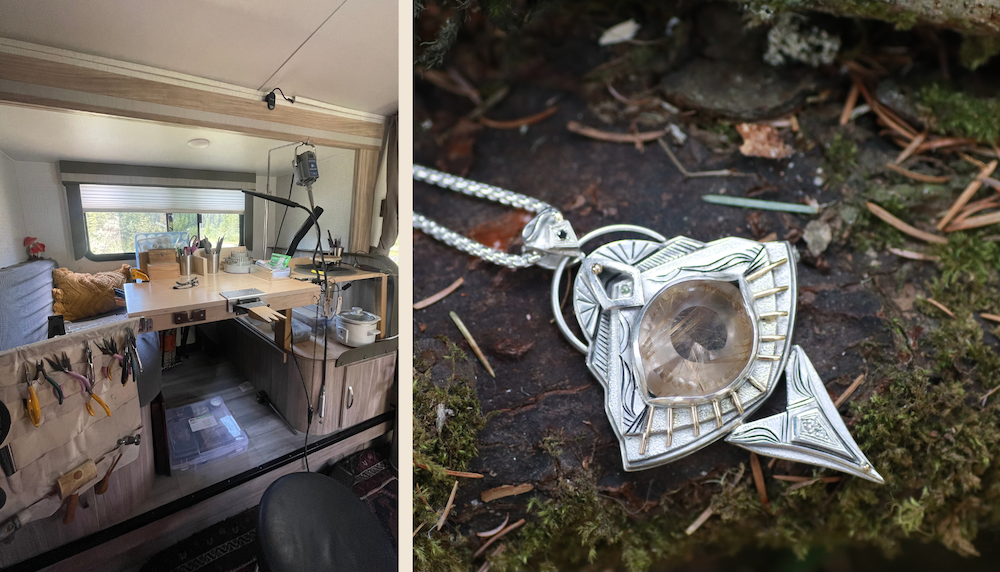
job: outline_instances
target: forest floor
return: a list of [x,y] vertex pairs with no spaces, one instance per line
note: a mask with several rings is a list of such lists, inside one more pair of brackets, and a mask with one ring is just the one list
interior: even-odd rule
[[[812,14],[790,22],[785,43],[766,26],[750,27],[737,6],[726,3],[607,8],[585,2],[583,10],[544,10],[518,30],[501,30],[475,9],[462,14],[452,44],[431,69],[420,63],[415,75],[415,162],[535,197],[560,208],[579,235],[610,224],[627,223],[707,242],[724,236],[790,241],[801,255],[795,341],[806,350],[859,445],[886,480],[883,486],[814,467],[764,458],[755,477],[748,452],[720,441],[669,465],[634,473],[623,472],[617,439],[605,415],[603,390],[551,319],[551,271],[536,267],[514,270],[492,266],[414,232],[414,300],[431,296],[461,278],[463,285],[440,301],[414,313],[416,463],[414,566],[420,570],[541,570],[756,569],[753,563],[786,559],[781,570],[878,570],[889,556],[919,566],[958,554],[969,571],[993,561],[974,557],[998,544],[976,539],[1000,524],[1000,471],[991,461],[1000,451],[1000,360],[996,314],[1000,314],[1000,230],[989,216],[1000,209],[999,184],[993,179],[1000,126],[996,60],[972,71],[960,64],[959,35],[934,29],[897,30],[889,24]],[[518,252],[527,213],[415,183],[414,211],[500,250]],[[703,202],[703,194],[818,205],[816,216],[756,210]],[[429,5],[416,20],[417,37],[435,39],[454,12]],[[630,40],[602,47],[598,41],[611,27],[632,17],[641,27]],[[448,314],[461,316],[497,374],[489,376]],[[803,34],[813,42],[804,59],[826,58],[815,67],[793,59]],[[785,394],[779,389],[756,415],[780,411]],[[786,45],[783,66],[765,64],[766,54]],[[740,176],[689,176],[693,171],[736,171]],[[978,180],[980,185],[963,206],[959,196]],[[504,524],[502,537],[476,535]],[[760,134],[757,145],[744,144],[744,134]],[[482,478],[449,475],[445,470],[475,473]]]

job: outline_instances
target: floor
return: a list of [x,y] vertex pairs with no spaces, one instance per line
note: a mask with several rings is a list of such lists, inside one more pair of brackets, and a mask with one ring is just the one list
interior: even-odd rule
[[166,407],[173,408],[218,396],[222,398],[238,424],[248,436],[249,443],[247,452],[231,457],[215,460],[185,471],[173,471],[170,476],[158,475],[154,482],[153,489],[143,505],[134,514],[140,514],[286,454],[304,445],[305,433],[292,431],[269,406],[257,403],[255,389],[244,390],[239,387],[244,381],[230,362],[201,350],[191,349],[181,364],[163,372],[162,393]]

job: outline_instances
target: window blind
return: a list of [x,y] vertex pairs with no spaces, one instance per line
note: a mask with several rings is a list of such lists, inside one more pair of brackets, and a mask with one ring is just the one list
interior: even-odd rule
[[245,196],[241,191],[235,190],[137,186],[89,184],[79,184],[83,212],[148,212],[171,213],[244,213],[246,203]]

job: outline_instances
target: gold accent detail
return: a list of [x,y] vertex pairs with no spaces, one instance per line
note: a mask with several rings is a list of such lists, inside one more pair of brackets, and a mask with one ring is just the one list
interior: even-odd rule
[[653,418],[655,414],[655,408],[650,405],[650,410],[646,425],[645,431],[642,437],[639,454],[641,455],[645,455],[645,453],[652,428]]
[[770,319],[775,319],[779,317],[784,317],[788,316],[788,312],[784,311],[776,311],[772,312],[765,312],[758,315],[759,319],[763,320]]
[[697,438],[700,434],[700,422],[698,414],[698,410],[696,405],[690,405],[690,413],[692,421],[693,435]]
[[717,428],[721,428],[723,424],[720,403],[718,400],[712,400],[713,409],[717,424]]
[[753,294],[753,298],[756,299],[766,296],[786,291],[790,288],[786,285],[784,286],[780,286],[764,290]]
[[758,270],[752,274],[746,277],[747,282],[753,281],[763,276],[768,272],[786,263],[787,263],[787,258],[776,261]]
[[666,442],[666,446],[670,447],[672,442],[673,426],[673,408],[668,406],[667,411],[667,423]]
[[782,356],[770,355],[758,355],[757,358],[758,360],[771,361],[780,361],[781,357]]
[[786,335],[763,335],[759,338],[761,342],[777,342],[782,341],[786,339]]
[[744,414],[744,409],[741,401],[738,394],[735,390],[731,390],[730,395],[733,402],[740,415]]
[[765,392],[767,387],[764,383],[751,376],[748,379],[752,385],[762,392]]

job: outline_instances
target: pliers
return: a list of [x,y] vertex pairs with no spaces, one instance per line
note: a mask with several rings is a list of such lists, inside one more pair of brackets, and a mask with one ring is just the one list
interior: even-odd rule
[[[94,392],[93,387],[96,383],[94,376],[93,356],[89,342],[85,342],[85,352],[87,359],[88,369],[87,376],[90,383],[90,386],[88,390],[89,395],[103,408],[108,417],[111,417],[111,411],[107,404]],[[95,416],[88,400],[86,404],[87,409],[91,416]]]
[[[116,342],[113,338],[109,340],[105,339],[102,343],[95,343],[104,356],[111,356],[116,359],[120,365],[124,365],[124,357],[119,353]],[[101,369],[103,376],[110,380],[112,379],[110,369],[113,362],[107,366],[103,366]],[[127,378],[127,371],[123,371],[122,384],[124,385]]]
[[32,383],[32,381],[27,363],[24,364],[25,376],[25,381],[28,386],[29,395],[26,404],[29,418],[35,427],[39,427],[41,423],[41,418],[40,403],[37,395]]
[[[137,381],[139,373],[143,373],[143,365],[137,349],[137,339],[132,328],[126,328],[125,348],[125,363],[122,368],[127,368],[132,370],[133,377],[133,381]],[[123,372],[122,384],[124,384],[127,378]]]
[[36,362],[36,380],[39,373],[53,388],[53,390],[58,399],[58,404],[62,405],[65,396],[60,385],[52,379],[44,369],[44,362],[40,360]]

